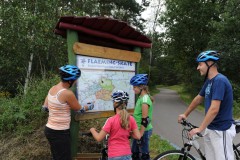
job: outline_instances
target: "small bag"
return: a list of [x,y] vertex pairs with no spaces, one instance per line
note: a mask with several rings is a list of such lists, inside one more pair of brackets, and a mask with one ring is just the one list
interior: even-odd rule
[[236,127],[236,133],[239,133],[240,131],[240,120],[235,120],[234,123],[236,125],[235,129]]

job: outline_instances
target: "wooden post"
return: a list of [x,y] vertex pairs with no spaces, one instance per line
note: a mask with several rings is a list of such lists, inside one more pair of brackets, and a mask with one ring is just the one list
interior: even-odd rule
[[[80,127],[79,125],[79,121],[76,121],[74,117],[75,117],[75,114],[73,110],[72,109],[71,113],[70,134],[71,138],[71,156],[72,158],[76,156],[77,155],[78,147],[78,136]],[[68,54],[68,58],[69,64],[74,65],[76,65],[76,56],[73,50],[73,46],[75,42],[78,42],[78,33],[75,31],[71,30],[67,30],[67,42]],[[74,86],[73,85],[72,90],[76,95],[76,86]]]
[[[141,54],[141,48],[139,47],[133,47],[133,51],[137,52]],[[141,61],[137,62],[136,69],[135,70],[137,75],[139,72],[140,62]],[[135,94],[135,104],[137,100],[137,97]],[[134,108],[135,108],[135,107],[134,106]],[[134,111],[133,110],[133,112],[134,112]]]
[[[139,47],[135,47],[134,46],[133,51],[137,52],[141,54],[141,48]],[[139,69],[140,63],[138,62],[136,66],[136,73],[139,73]]]

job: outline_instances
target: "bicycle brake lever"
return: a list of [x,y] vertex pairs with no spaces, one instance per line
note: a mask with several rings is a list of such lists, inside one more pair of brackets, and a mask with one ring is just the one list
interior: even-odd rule
[[197,134],[199,137],[203,137],[203,135],[202,134],[198,132]]

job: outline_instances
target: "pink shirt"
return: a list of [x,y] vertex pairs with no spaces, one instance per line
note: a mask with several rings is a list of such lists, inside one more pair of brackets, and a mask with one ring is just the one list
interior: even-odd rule
[[136,122],[132,116],[130,116],[129,120],[129,129],[127,130],[123,129],[120,124],[120,116],[121,115],[117,114],[115,116],[108,118],[103,127],[103,130],[109,134],[110,135],[108,141],[108,157],[115,157],[127,155],[132,155],[131,150],[129,138],[131,136],[130,133],[133,130],[137,129],[137,125]]

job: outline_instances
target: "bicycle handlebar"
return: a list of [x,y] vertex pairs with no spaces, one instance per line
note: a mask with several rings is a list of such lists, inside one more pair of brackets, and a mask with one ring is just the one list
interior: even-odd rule
[[[179,122],[184,126],[185,126],[189,127],[189,131],[190,131],[195,128],[199,128],[198,127],[192,124],[185,119],[182,119],[182,122]],[[200,137],[202,137],[204,136],[200,133],[198,133],[196,134]]]
[[79,135],[84,136],[92,136],[92,133],[90,132],[80,132]]

